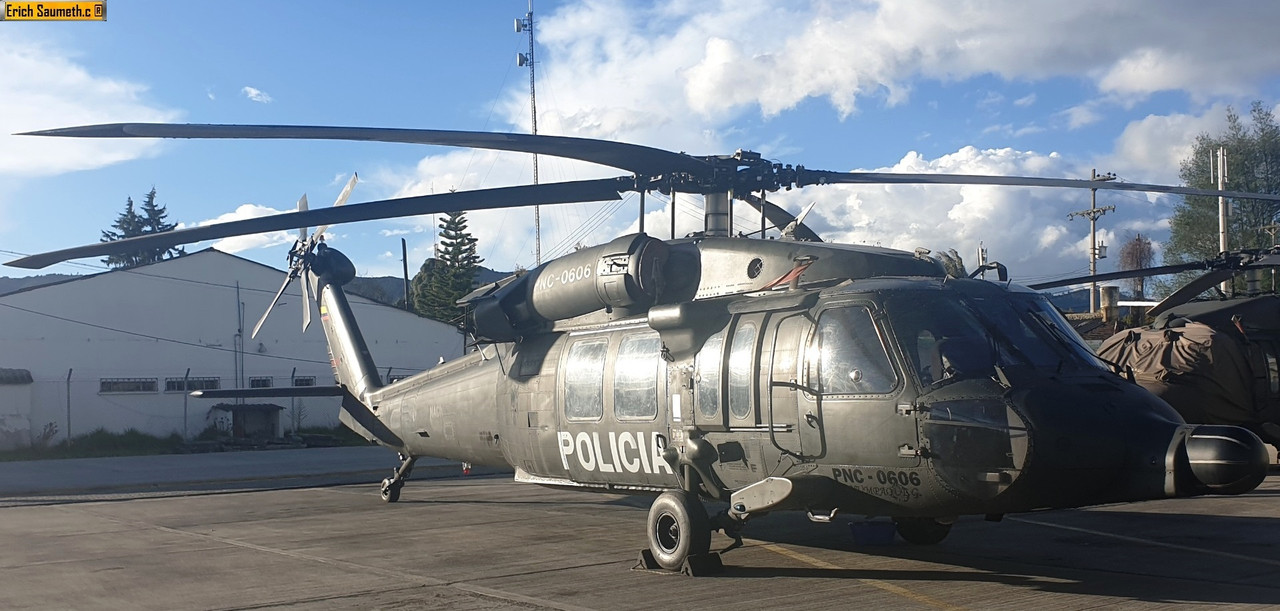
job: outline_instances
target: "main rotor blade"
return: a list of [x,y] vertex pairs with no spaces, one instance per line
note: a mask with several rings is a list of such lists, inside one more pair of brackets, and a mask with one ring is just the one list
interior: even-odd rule
[[1168,296],[1147,312],[1147,316],[1154,317],[1163,312],[1177,306],[1184,304],[1205,291],[1233,277],[1240,270],[1228,269],[1220,269],[1211,271],[1191,281]]
[[1082,276],[1028,285],[1032,290],[1040,290],[1087,283],[1171,274],[1194,270],[1206,270],[1211,268],[1211,263],[1217,260],[1202,261],[1133,270],[1127,270],[1087,276]]
[[1217,190],[1153,184],[1052,178],[949,174],[926,174],[859,172],[841,172],[801,169],[796,172],[796,185],[800,187],[817,184],[923,184],[1052,187],[1166,193],[1200,196],[1239,198],[1272,201],[1280,201],[1280,194],[1271,194]]
[[[767,220],[775,227],[779,229],[784,228],[798,219],[786,210],[774,204],[749,193],[739,193],[735,192],[733,196],[746,202],[755,208],[757,212],[762,212]],[[800,240],[815,242],[823,242],[819,235],[801,222],[797,224],[793,235]],[[760,211],[763,204],[764,210]]]
[[103,138],[273,139],[299,139],[369,141],[477,148],[549,155],[591,162],[650,176],[679,172],[710,174],[711,166],[704,161],[685,154],[632,144],[592,139],[541,135],[418,129],[317,126],[201,124],[116,123],[63,128],[29,132],[18,135]]
[[449,212],[507,208],[539,204],[571,203],[616,200],[621,192],[635,189],[634,179],[626,177],[613,178],[509,187],[381,200],[339,207],[287,213],[171,231],[41,253],[10,261],[5,265],[31,269],[43,268],[62,261],[191,243],[234,236],[291,229],[302,226],[340,223]]

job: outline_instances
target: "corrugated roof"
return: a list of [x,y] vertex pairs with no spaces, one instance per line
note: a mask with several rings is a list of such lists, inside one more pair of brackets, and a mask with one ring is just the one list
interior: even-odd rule
[[30,384],[34,382],[31,374],[28,370],[22,369],[16,369],[0,368],[0,385],[13,385]]

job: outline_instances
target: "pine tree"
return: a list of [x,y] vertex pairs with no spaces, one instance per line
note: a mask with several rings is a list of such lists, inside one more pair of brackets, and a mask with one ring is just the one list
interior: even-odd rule
[[[117,218],[112,226],[114,230],[103,230],[101,242],[108,242],[136,236],[142,234],[144,223],[141,217],[137,214],[131,196],[127,200],[125,209]],[[101,261],[113,268],[127,268],[137,266],[141,259],[140,252],[129,252],[109,255]]]
[[462,324],[463,309],[456,305],[456,301],[472,290],[478,266],[484,260],[476,254],[476,239],[468,231],[464,212],[447,213],[439,225],[441,240],[437,258],[428,258],[411,281],[410,299],[417,314],[453,324]]
[[[112,226],[114,230],[103,231],[101,242],[107,242],[144,235],[167,232],[176,228],[176,224],[166,222],[167,212],[165,207],[156,203],[156,190],[153,186],[143,202],[141,215],[136,211],[131,197],[127,198],[125,211],[120,214]],[[111,255],[102,261],[113,268],[126,268],[153,263],[185,254],[184,249],[173,247],[161,247]]]

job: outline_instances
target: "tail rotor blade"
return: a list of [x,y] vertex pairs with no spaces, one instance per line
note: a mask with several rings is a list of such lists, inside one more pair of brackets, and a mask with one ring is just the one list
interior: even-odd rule
[[[355,185],[358,181],[358,174],[353,172],[353,175],[344,188],[335,202],[334,207],[342,206],[346,203]],[[330,225],[326,224],[317,229],[315,233],[317,239],[322,239],[323,235],[327,230]]]
[[302,319],[303,321],[302,329],[304,333],[308,328],[311,322],[311,296],[310,289],[309,272],[304,269],[301,276],[303,313]]
[[251,338],[255,338],[271,312],[280,299],[283,293],[294,278],[293,273],[289,273],[268,307],[266,309],[252,331]]
[[[306,194],[304,193],[297,203],[297,212],[308,211],[308,204]],[[307,239],[308,229],[307,227],[299,227],[298,229],[299,243],[305,243]]]

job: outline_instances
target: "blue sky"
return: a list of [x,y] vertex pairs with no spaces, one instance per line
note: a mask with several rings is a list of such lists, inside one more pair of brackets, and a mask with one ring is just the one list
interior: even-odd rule
[[[539,132],[612,139],[700,154],[722,154],[749,148],[779,162],[824,169],[1009,174],[1087,178],[1092,167],[1135,182],[1174,183],[1195,134],[1220,130],[1228,104],[1246,112],[1252,100],[1280,101],[1279,4],[1248,2],[957,2],[629,2],[599,1],[536,2]],[[0,258],[94,242],[132,196],[137,201],[154,185],[172,220],[188,224],[287,210],[306,192],[312,207],[329,205],[353,170],[362,176],[351,202],[417,193],[526,183],[532,179],[529,156],[391,144],[227,141],[70,141],[9,136],[15,132],[97,122],[142,121],[352,125],[505,131],[529,130],[528,72],[514,63],[528,41],[512,24],[528,10],[527,0],[478,2],[190,2],[113,0],[107,23],[0,23]],[[830,240],[904,248],[956,249],[973,262],[979,242],[1026,282],[1087,272],[1088,222],[1067,220],[1067,213],[1088,207],[1088,192],[976,187],[813,187],[772,196],[793,210],[818,201],[808,223]],[[411,269],[431,253],[435,223],[430,217],[334,226],[330,242],[349,253],[363,275],[399,275],[399,238],[409,240]],[[635,229],[633,198],[625,202],[544,207],[543,251],[547,256]],[[505,270],[535,264],[530,210],[470,214],[486,264]],[[1100,221],[1100,239],[1116,246],[1136,230],[1164,241],[1173,200],[1103,192],[1098,203],[1119,208]],[[242,239],[219,246],[279,268],[289,240],[276,234]],[[612,170],[542,157],[542,182],[615,175]],[[667,204],[659,197],[649,199],[652,233],[666,238]],[[680,200],[679,232],[695,230],[698,200]],[[54,266],[47,271],[84,274],[101,268],[92,261]]]

